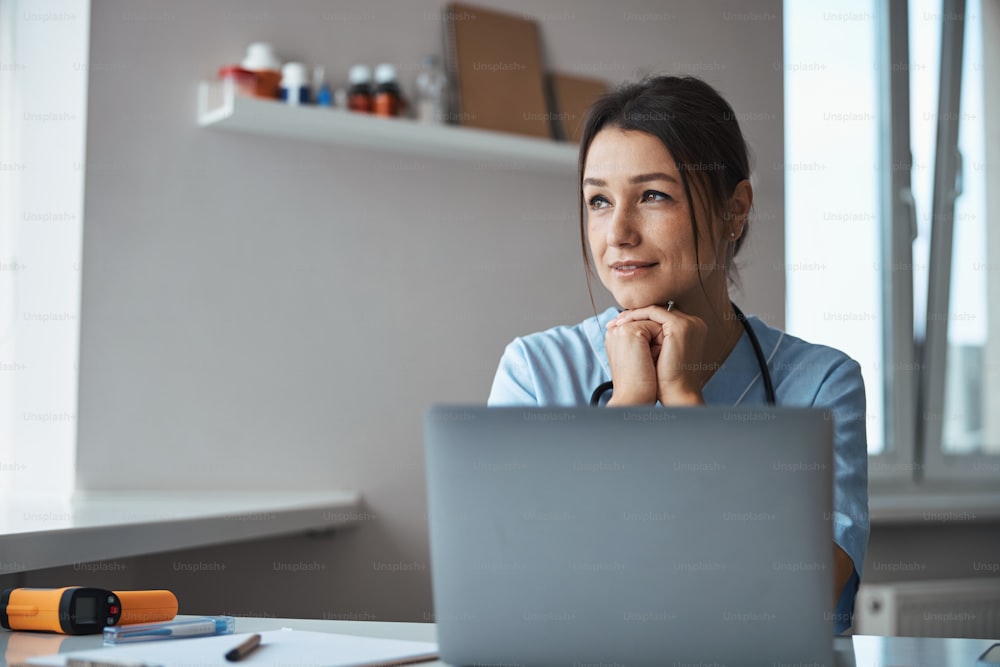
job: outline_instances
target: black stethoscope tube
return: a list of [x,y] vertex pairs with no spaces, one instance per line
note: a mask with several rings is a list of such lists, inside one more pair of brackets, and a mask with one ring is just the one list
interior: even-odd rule
[[[767,364],[758,339],[750,324],[742,312],[736,305],[731,303],[735,316],[740,322],[747,334],[753,348],[762,376],[767,401],[769,405],[777,405],[772,381]],[[607,381],[598,385],[592,394],[590,401],[590,406],[598,406],[600,400],[604,393],[613,389],[613,381]]]

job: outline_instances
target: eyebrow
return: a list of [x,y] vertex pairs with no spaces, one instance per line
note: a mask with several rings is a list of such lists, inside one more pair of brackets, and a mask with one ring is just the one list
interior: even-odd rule
[[[674,177],[663,172],[652,172],[631,177],[628,181],[632,184],[637,184],[661,180],[670,182],[679,185],[679,181]],[[607,186],[607,182],[603,180],[594,178],[587,178],[583,180],[583,185],[592,185],[600,187]]]

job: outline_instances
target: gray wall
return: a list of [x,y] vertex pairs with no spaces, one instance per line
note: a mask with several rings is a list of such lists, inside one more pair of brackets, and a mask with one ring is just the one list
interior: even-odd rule
[[[359,527],[327,539],[292,538],[128,561],[89,574],[126,578],[130,585],[175,587],[187,611],[213,611],[212,600],[228,599],[240,613],[337,617],[361,612],[382,619],[428,620],[430,601],[420,420],[426,405],[443,401],[484,401],[502,348],[512,337],[593,314],[579,256],[574,173],[549,175],[209,131],[195,127],[195,84],[241,56],[247,43],[264,38],[276,44],[280,57],[322,64],[338,85],[352,63],[398,62],[409,87],[422,53],[441,50],[440,0],[321,2],[317,0],[137,3],[130,0],[94,0],[92,11],[81,332],[78,483],[82,489],[358,489],[365,495],[368,517]],[[539,18],[549,68],[623,81],[641,72],[699,74],[717,86],[736,108],[756,156],[756,224],[746,256],[742,305],[780,327],[784,320],[782,46],[780,1],[711,0],[698,3],[497,0],[489,5]],[[223,564],[196,574],[177,563]]]

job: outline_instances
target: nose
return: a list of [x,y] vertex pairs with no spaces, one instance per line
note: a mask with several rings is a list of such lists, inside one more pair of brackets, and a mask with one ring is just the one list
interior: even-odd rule
[[627,204],[617,206],[613,213],[610,223],[607,228],[607,245],[616,247],[637,245],[641,237],[639,229],[637,212],[633,206]]

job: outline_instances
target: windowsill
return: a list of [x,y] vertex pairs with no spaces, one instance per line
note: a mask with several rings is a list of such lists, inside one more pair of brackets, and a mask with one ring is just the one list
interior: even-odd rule
[[894,486],[872,483],[869,488],[869,512],[872,525],[917,524],[942,525],[1000,521],[1000,492],[994,489],[938,486],[918,487],[913,485],[905,486]]
[[360,494],[348,491],[317,492],[101,491],[79,493],[71,499],[2,498],[0,513],[0,574],[32,570],[256,539],[315,530],[328,530],[354,524],[366,516],[362,511]]

